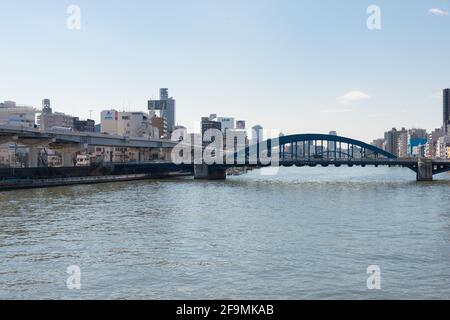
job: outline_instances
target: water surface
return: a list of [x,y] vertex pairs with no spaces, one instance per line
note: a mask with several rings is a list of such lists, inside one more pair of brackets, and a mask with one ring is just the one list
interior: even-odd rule
[[[275,176],[263,176],[260,171],[222,181],[197,181],[186,179],[131,182],[0,192],[0,298],[67,299],[314,299],[387,299],[450,298],[450,174],[439,175],[433,183],[417,183],[413,172],[407,169],[383,168],[284,168]],[[81,269],[82,290],[69,290],[66,286],[66,267],[77,264]],[[367,290],[368,265],[380,265],[382,290]]]

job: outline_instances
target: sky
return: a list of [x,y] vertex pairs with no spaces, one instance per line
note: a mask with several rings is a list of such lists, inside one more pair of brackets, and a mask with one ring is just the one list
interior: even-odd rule
[[[333,129],[341,135],[369,142],[391,127],[418,127],[432,129],[442,124],[442,89],[450,86],[450,0],[348,0],[344,1],[326,0],[133,0],[126,1],[104,0],[74,0],[4,1],[0,1],[0,99],[40,107],[43,98],[51,98],[53,110],[85,118],[91,116],[99,122],[100,111],[107,109],[146,111],[147,99],[158,98],[159,88],[166,87],[177,102],[177,122],[197,132],[199,119],[212,113],[247,120],[247,126],[259,124],[268,130],[279,130],[285,134],[304,133],[327,133]],[[377,5],[381,11],[381,29],[371,30],[367,27],[369,5]],[[75,4],[80,10],[80,29],[67,28],[74,15],[67,8]]]

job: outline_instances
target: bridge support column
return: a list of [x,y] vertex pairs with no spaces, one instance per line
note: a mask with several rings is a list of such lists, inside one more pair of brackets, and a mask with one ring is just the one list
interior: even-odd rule
[[202,179],[207,180],[225,180],[226,178],[226,169],[220,167],[212,166],[204,164],[199,164],[201,165],[194,165],[194,178],[198,180]]
[[85,148],[81,147],[66,147],[62,149],[61,153],[62,159],[62,163],[63,167],[74,167],[76,159],[75,160],[76,154],[76,153],[81,151]]
[[431,159],[419,159],[418,163],[417,174],[417,181],[432,181],[433,179],[433,164]]
[[28,162],[27,164],[29,168],[38,167],[38,161],[39,151],[37,147],[38,146],[30,146],[28,149]]
[[162,154],[163,152],[164,158],[164,160],[167,161],[171,161],[171,157],[172,149],[164,148]]

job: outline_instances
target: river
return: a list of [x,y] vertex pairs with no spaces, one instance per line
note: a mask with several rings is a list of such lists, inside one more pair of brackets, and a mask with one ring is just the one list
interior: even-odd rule
[[[262,175],[260,170],[230,178],[226,181],[195,181],[189,178],[169,180],[128,182],[0,192],[0,298],[7,299],[411,299],[450,299],[450,174],[441,174],[433,183],[416,183],[413,171],[397,168],[331,168],[282,168],[277,175]],[[77,266],[81,272],[81,290],[70,290],[66,284],[68,266]],[[373,265],[379,266],[381,290],[369,290],[367,286],[367,268]]]

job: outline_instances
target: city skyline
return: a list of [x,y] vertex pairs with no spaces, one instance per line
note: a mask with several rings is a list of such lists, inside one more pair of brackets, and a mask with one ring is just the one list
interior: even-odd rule
[[[104,112],[112,112],[140,114],[145,114],[150,111],[150,115],[155,112],[154,107],[149,105],[160,100],[148,100],[148,110],[144,111],[133,109],[119,108],[101,111],[99,116],[92,116],[92,110],[89,110],[90,116],[81,119],[85,122],[93,120],[99,126],[102,122]],[[409,127],[409,130],[414,130],[418,129],[433,132],[437,130],[442,130],[443,134],[447,134],[446,130],[450,120],[444,120],[449,118],[450,105],[448,100],[449,88],[445,88],[440,96],[443,103],[443,124],[441,127],[437,126],[431,128]],[[244,129],[250,133],[251,133],[251,127],[245,127],[246,120],[237,120],[233,117],[217,117],[217,114],[210,113],[209,117],[213,116],[220,121],[233,121],[233,129],[236,125],[239,129]],[[50,107],[51,99],[46,98],[41,100],[42,107],[42,113],[52,113],[52,108]],[[5,103],[26,107],[34,110],[35,113],[39,114],[41,113],[41,109],[35,107],[28,104],[19,104],[15,101],[9,100],[5,100]],[[258,124],[253,127],[260,127],[268,136],[273,137],[278,136],[274,132],[284,135],[284,132],[273,130],[273,128],[267,129]],[[79,121],[80,117],[73,113],[67,114],[58,110],[55,110],[55,114]],[[198,133],[201,128],[201,119],[196,121],[196,123],[193,127],[192,133]],[[173,128],[180,127],[187,129],[189,128],[182,123],[175,122]],[[379,140],[383,140],[378,137],[371,138],[374,145]],[[38,127],[40,122],[40,116],[35,117]],[[390,131],[391,128],[385,128],[384,135],[388,133],[386,130]],[[160,92],[164,90],[167,92],[168,88],[160,88]],[[173,106],[173,113],[172,117],[175,118],[175,110]],[[336,134],[336,130],[331,130],[330,133]],[[406,126],[400,126],[404,131]],[[398,127],[392,127],[393,131]],[[174,102],[173,97],[169,98]],[[245,126],[242,128],[238,127],[243,125]],[[254,120],[253,123],[257,123]]]
[[[424,128],[431,130],[441,125],[442,89],[450,86],[450,66],[445,63],[450,44],[443,42],[450,24],[449,1],[430,1],[405,4],[376,1],[381,10],[381,30],[369,30],[366,25],[368,1],[350,1],[345,10],[339,10],[340,5],[331,1],[310,3],[262,1],[217,3],[198,1],[188,4],[178,1],[163,3],[137,1],[134,6],[113,2],[76,2],[81,10],[81,30],[70,30],[66,28],[68,2],[56,5],[46,0],[30,14],[27,10],[27,0],[16,5],[4,4],[0,33],[2,38],[15,45],[0,53],[3,70],[9,76],[0,80],[1,94],[0,99],[38,106],[43,98],[50,98],[57,111],[88,118],[91,111],[98,123],[100,111],[112,108],[146,112],[148,99],[158,99],[158,88],[167,86],[178,101],[177,122],[196,132],[200,117],[212,113],[248,120],[248,128],[258,123],[267,129],[279,129],[285,133],[338,131],[342,135],[370,141],[392,127]],[[24,24],[14,24],[18,18],[26,20]],[[148,20],[147,13],[159,12]],[[103,12],[108,3],[108,14]]]

